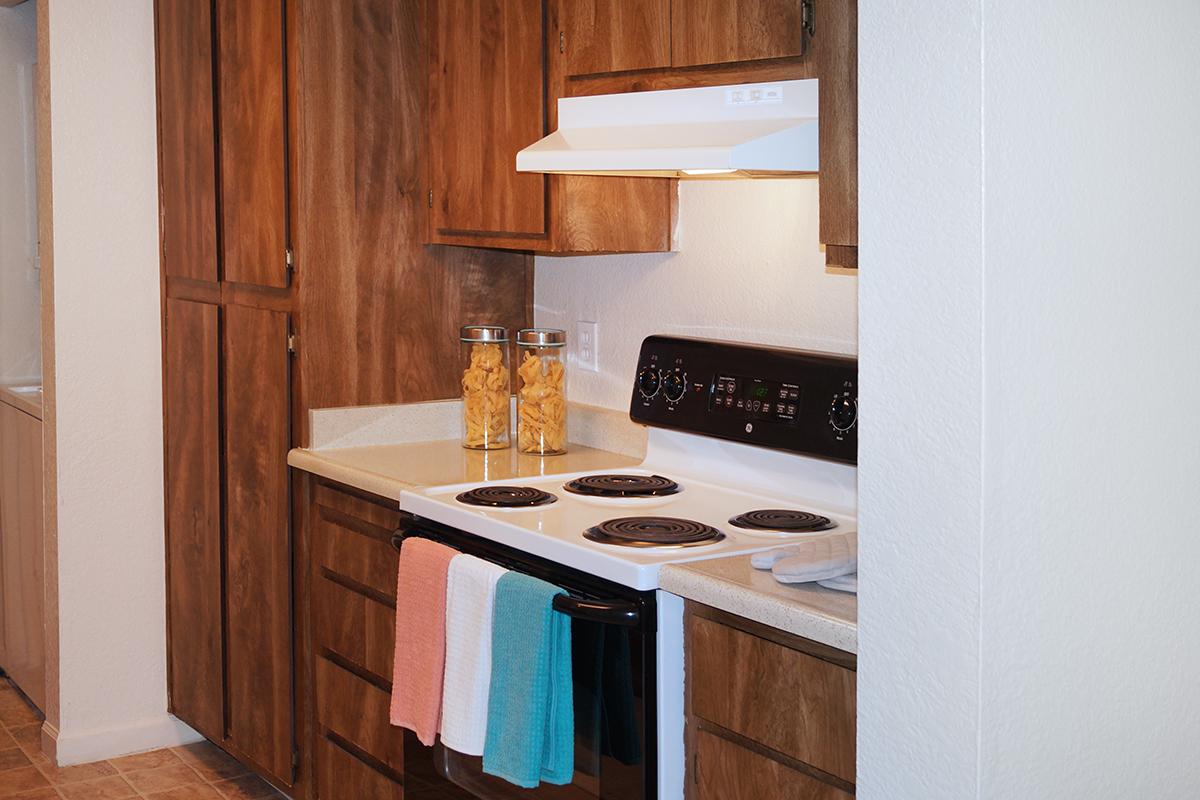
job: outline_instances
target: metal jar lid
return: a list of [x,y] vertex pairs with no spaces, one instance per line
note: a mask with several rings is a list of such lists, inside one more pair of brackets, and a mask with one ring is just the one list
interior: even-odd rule
[[460,328],[460,342],[490,342],[499,343],[509,341],[508,330],[502,326],[480,325],[468,325]]
[[538,328],[529,328],[518,331],[517,338],[518,345],[531,347],[548,348],[563,347],[566,343],[566,332],[560,329]]

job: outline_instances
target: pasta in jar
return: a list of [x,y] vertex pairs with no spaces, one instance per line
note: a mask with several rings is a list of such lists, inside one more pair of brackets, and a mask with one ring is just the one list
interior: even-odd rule
[[506,340],[476,341],[467,338],[467,328],[461,338],[464,342],[466,364],[461,379],[462,395],[463,447],[475,449],[495,449],[509,446],[510,384]]
[[[524,453],[543,455],[559,454],[566,452],[567,426],[566,371],[562,356],[565,342],[561,331],[533,331],[520,331],[517,338],[521,349],[521,362],[518,367],[517,418],[518,449]],[[526,343],[527,337],[536,341]]]

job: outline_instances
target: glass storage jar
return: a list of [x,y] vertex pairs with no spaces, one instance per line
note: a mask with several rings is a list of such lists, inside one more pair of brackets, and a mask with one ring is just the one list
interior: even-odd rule
[[510,368],[508,331],[503,326],[471,325],[460,328],[462,376],[462,443],[465,448],[484,450],[500,449],[510,447]]
[[567,427],[566,376],[566,338],[563,330],[533,328],[520,330],[516,336],[519,354],[517,404],[517,426],[518,446],[519,452],[542,455],[552,455],[566,452]]

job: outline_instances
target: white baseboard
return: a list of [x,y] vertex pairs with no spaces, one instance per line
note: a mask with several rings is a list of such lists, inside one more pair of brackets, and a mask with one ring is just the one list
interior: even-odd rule
[[52,726],[46,725],[43,729],[43,737],[53,738],[56,761],[60,767],[91,762],[164,747],[175,746],[200,741],[203,737],[184,723],[172,716],[164,715],[112,728],[73,732],[54,731]]

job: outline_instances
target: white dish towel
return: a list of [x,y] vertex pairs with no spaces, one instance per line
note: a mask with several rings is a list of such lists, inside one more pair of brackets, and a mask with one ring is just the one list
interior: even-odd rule
[[[760,569],[770,569],[777,581],[784,583],[822,582],[857,573],[857,532],[845,533],[836,533],[807,540],[803,542],[752,555],[751,562],[754,567]],[[828,588],[841,588],[850,585],[848,581],[840,585],[833,585]],[[852,585],[857,589],[857,581]]]
[[478,756],[483,754],[487,722],[491,668],[493,609],[497,582],[508,570],[468,554],[460,554],[451,559],[447,577],[446,618],[446,659],[444,675],[441,732],[443,745],[463,754]]

